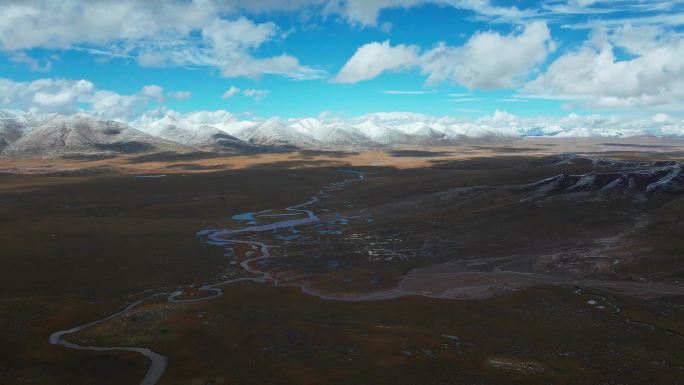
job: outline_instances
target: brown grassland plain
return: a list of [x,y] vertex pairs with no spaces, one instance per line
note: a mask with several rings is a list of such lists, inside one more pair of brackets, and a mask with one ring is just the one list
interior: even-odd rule
[[[327,198],[321,218],[331,220],[333,213],[370,221],[352,221],[339,232],[325,235],[311,226],[303,228],[303,241],[268,239],[278,257],[259,266],[294,285],[285,287],[248,283],[224,287],[225,295],[210,301],[178,305],[152,300],[128,314],[68,338],[95,346],[145,346],[170,357],[162,384],[684,384],[684,290],[675,295],[648,292],[654,285],[676,292],[682,289],[684,241],[682,196],[604,201],[553,199],[530,202],[517,190],[497,188],[527,184],[562,173],[576,174],[591,171],[593,166],[544,163],[551,156],[567,152],[625,160],[682,160],[681,141],[644,139],[628,141],[528,140],[501,145],[480,145],[351,153],[321,152],[224,157],[209,154],[163,155],[92,160],[0,160],[0,345],[0,384],[138,384],[149,364],[137,354],[80,352],[48,344],[49,333],[106,316],[133,299],[239,273],[227,263],[223,248],[204,244],[195,235],[199,230],[236,224],[229,218],[236,213],[286,207],[304,201],[325,186],[341,179],[340,168],[367,171],[365,181],[351,184]],[[300,292],[301,285],[326,295],[350,296],[392,289],[408,281],[423,294],[378,301],[351,302],[322,299]],[[534,278],[516,279],[501,274],[514,270]],[[441,295],[446,289],[463,295],[451,299]],[[164,178],[135,178],[147,174],[165,174]]]

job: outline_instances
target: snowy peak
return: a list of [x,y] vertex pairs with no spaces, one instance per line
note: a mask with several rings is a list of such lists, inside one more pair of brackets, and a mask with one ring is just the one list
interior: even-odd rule
[[223,132],[212,126],[204,125],[198,127],[188,128],[181,127],[170,123],[163,124],[157,124],[145,130],[147,133],[183,144],[193,146],[208,146],[214,144],[214,139],[220,137],[237,139]]
[[280,147],[285,146],[293,146],[301,148],[319,147],[320,143],[311,137],[307,135],[298,132],[291,127],[286,126],[279,120],[275,119],[271,119],[255,126],[244,129],[237,134],[237,137],[254,144],[263,145],[276,146]]
[[357,126],[360,132],[361,132],[375,142],[383,145],[400,144],[408,144],[412,142],[411,136],[393,128],[383,125],[379,125],[371,121],[366,121]]
[[74,115],[72,116],[58,116],[48,121],[10,145],[5,152],[11,155],[20,156],[57,156],[69,153],[137,153],[158,150],[179,150],[181,146],[163,139],[144,133],[122,123],[110,121],[99,121],[83,115]]
[[29,113],[15,110],[0,110],[0,154],[2,152],[29,132],[36,128],[39,123],[39,119]]
[[351,126],[338,123],[323,123],[315,119],[302,119],[289,126],[300,133],[308,136],[321,143],[336,146],[369,146],[374,144],[368,137],[364,135],[355,128]]
[[1,153],[12,144],[20,139],[24,134],[26,126],[20,122],[13,119],[0,119],[0,153]]

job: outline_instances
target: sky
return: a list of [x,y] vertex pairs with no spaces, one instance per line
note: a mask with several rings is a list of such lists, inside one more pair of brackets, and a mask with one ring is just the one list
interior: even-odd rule
[[399,112],[477,120],[507,116],[548,121],[580,118],[681,124],[684,111],[684,0],[657,1],[589,0],[505,1],[483,0],[161,0],[74,1],[0,0],[0,108],[42,113],[86,113],[110,120],[141,121],[154,115],[222,112],[234,117],[284,118],[333,116],[354,117],[383,112]]

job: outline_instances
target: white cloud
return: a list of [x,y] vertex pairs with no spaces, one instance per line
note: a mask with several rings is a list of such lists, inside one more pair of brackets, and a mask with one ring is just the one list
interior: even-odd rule
[[442,6],[449,6],[474,12],[477,16],[499,21],[517,21],[537,16],[536,12],[528,10],[522,10],[514,6],[510,7],[498,6],[494,5],[488,0],[348,0],[344,1],[334,0],[329,0],[326,10],[331,13],[338,13],[351,23],[363,26],[377,26],[380,14],[383,10],[395,8],[409,8],[429,4],[436,4]]
[[[470,118],[463,116],[437,116],[405,112],[391,112],[373,113],[350,119],[335,117],[329,119],[321,118],[324,124],[336,123],[344,127],[350,126],[362,132],[369,128],[382,128],[396,130],[406,133],[412,133],[424,128],[429,128],[435,131],[444,133],[446,137],[455,138],[461,136],[474,137],[497,136],[523,137],[534,136],[573,137],[584,137],[599,136],[604,137],[650,135],[661,136],[677,136],[684,137],[684,119],[660,114],[649,117],[636,118],[622,115],[606,116],[594,114],[588,115],[571,114],[559,117],[537,116],[518,116],[502,110],[496,110],[494,113],[475,118]],[[483,113],[475,109],[460,109],[462,113]]]
[[278,75],[297,80],[316,79],[325,76],[325,71],[314,69],[300,64],[297,58],[286,54],[261,58],[254,56],[251,52],[281,33],[277,26],[270,22],[258,24],[242,17],[232,21],[220,19],[204,27],[200,42],[190,39],[172,39],[161,41],[138,41],[116,48],[123,55],[135,55],[141,65],[151,67],[179,66],[184,67],[214,67],[219,69],[224,77],[242,77],[257,78],[265,74]]
[[101,90],[96,92],[90,97],[88,101],[90,105],[89,113],[102,119],[113,120],[120,120],[124,121],[129,120],[143,112],[147,108],[149,100],[148,97],[137,95],[121,95],[115,92],[107,90]]
[[[650,27],[644,30],[633,27],[626,27],[610,33],[599,31],[578,49],[565,53],[549,65],[545,73],[529,83],[523,88],[525,93],[533,96],[573,100],[579,101],[590,107],[627,108],[657,106],[666,106],[677,108],[684,99],[684,35],[663,29],[655,35]],[[619,60],[615,54],[616,47],[630,51],[635,57]]]
[[251,78],[256,78],[263,74],[279,75],[285,77],[296,80],[306,80],[319,79],[325,76],[325,71],[314,69],[301,65],[295,57],[288,55],[281,55],[262,59],[257,59],[247,56],[240,58],[226,66],[223,66],[222,71],[223,76],[228,77],[232,77],[245,76]]
[[74,0],[50,1],[29,0],[4,2],[2,17],[0,17],[0,47],[5,50],[29,49],[38,47],[51,48],[67,48],[79,44],[104,44],[118,39],[127,40],[183,35],[215,18],[217,10],[208,2],[194,1],[155,2],[157,1],[142,2],[127,0],[117,1],[97,0],[85,2]]
[[389,40],[381,43],[375,42],[366,44],[360,47],[346,63],[333,81],[341,83],[355,83],[374,78],[386,71],[397,71],[407,69],[415,66],[418,62],[418,47],[402,45],[391,46]]
[[684,24],[684,14],[681,7],[684,2],[679,0],[643,1],[615,0],[554,0],[541,4],[541,14],[551,20],[564,23],[563,28],[577,29],[616,28],[625,25],[656,26],[678,26]]
[[384,93],[382,94],[393,95],[421,95],[426,94],[433,93],[433,91],[417,90],[384,90],[380,92]]
[[282,55],[259,59],[247,54],[248,50],[256,48],[282,33],[273,22],[257,24],[243,17],[232,21],[219,19],[202,30],[202,35],[211,48],[210,58],[217,61],[216,66],[220,68],[224,76],[229,77],[244,76],[254,78],[258,77],[262,74],[275,74],[297,79],[303,79],[318,78],[323,76],[323,72],[300,65],[298,59],[289,55]]
[[246,120],[241,120],[235,115],[225,110],[203,111],[196,111],[184,113],[179,112],[162,107],[145,112],[139,117],[129,122],[132,125],[146,131],[151,127],[162,125],[172,124],[184,129],[195,130],[204,125],[209,125],[232,135],[244,128],[256,124],[252,121]]
[[444,81],[450,81],[470,88],[489,89],[513,88],[523,82],[532,71],[546,60],[547,56],[555,47],[548,28],[544,22],[533,22],[523,28],[508,35],[503,35],[492,31],[475,33],[466,44],[460,47],[452,47],[442,44],[424,54],[421,58],[421,71],[427,75],[427,84],[433,84]]
[[[461,46],[438,45],[421,52],[420,47],[379,41],[360,46],[332,81],[354,83],[374,78],[386,72],[417,69],[425,75],[427,84],[447,82],[477,89],[523,88],[518,96],[561,99],[568,105],[596,108],[648,108],[650,114],[663,110],[669,113],[684,106],[684,35],[680,27],[684,22],[681,0],[658,1],[550,0],[539,5],[497,6],[500,2],[477,0],[174,0],[167,1],[103,0],[82,1],[4,0],[0,14],[0,49],[9,60],[25,65],[35,71],[48,71],[56,58],[45,55],[31,57],[34,48],[76,49],[99,55],[109,55],[137,61],[144,66],[181,66],[214,68],[226,77],[258,77],[268,73],[295,79],[321,78],[326,72],[301,64],[297,57],[279,51],[278,45],[290,34],[268,19],[275,12],[297,12],[301,19],[335,16],[357,26],[382,26],[382,10],[416,7],[429,3],[473,11],[477,21],[513,23],[513,32],[484,31],[474,34]],[[56,78],[52,84],[34,92],[12,90],[12,96],[0,95],[0,100],[11,98],[14,104],[53,111],[70,111],[91,108],[97,90],[84,91],[71,84],[61,86]],[[539,75],[555,45],[546,23],[559,25],[566,21],[574,28],[598,28],[587,42],[562,53]],[[125,109],[144,100],[162,102],[165,98],[185,99],[191,95],[184,91],[169,92],[152,87],[140,91],[137,98],[118,100]],[[416,95],[428,91],[383,90],[390,95]],[[102,94],[97,103],[101,106],[114,102],[114,96]],[[268,95],[266,90],[253,90],[252,98],[258,100]],[[574,16],[552,15],[552,11],[562,9]],[[498,100],[509,104],[520,100],[516,98]]]
[[596,3],[598,3],[599,0],[570,0],[567,2],[571,5],[574,5],[582,7],[587,7],[592,5]]
[[229,99],[238,94],[241,90],[238,88],[234,86],[231,86],[227,91],[222,94],[222,99]]
[[37,114],[52,113],[70,114],[84,112],[103,119],[127,121],[145,112],[149,105],[150,100],[158,100],[159,92],[163,92],[159,86],[146,86],[134,95],[122,95],[109,90],[98,90],[94,84],[87,80],[52,79],[48,78],[25,82],[18,82],[4,78],[0,78],[0,108],[21,110]]
[[538,16],[536,11],[494,5],[488,0],[227,0],[171,0],[167,1],[109,0],[91,0],[86,2],[77,0],[46,1],[42,0],[5,0],[0,18],[0,48],[9,50],[28,49],[37,47],[64,48],[79,44],[104,44],[117,40],[158,39],[184,36],[194,30],[200,30],[216,21],[220,16],[231,17],[242,15],[262,15],[271,12],[298,12],[302,18],[310,18],[315,15],[325,17],[334,14],[353,24],[365,26],[377,26],[380,13],[385,9],[407,8],[429,4],[434,4],[468,10],[481,17],[499,21],[513,21]]
[[250,89],[246,89],[243,91],[239,88],[232,85],[229,89],[222,94],[222,99],[229,99],[237,95],[242,91],[242,95],[253,98],[255,101],[259,101],[265,98],[271,92],[267,90]]
[[77,111],[79,103],[84,103],[90,98],[95,88],[94,84],[86,80],[75,81],[63,79],[41,79],[30,82],[16,82],[9,79],[0,78],[0,107],[30,111],[72,113]]
[[513,88],[523,83],[532,72],[545,61],[549,53],[556,49],[548,28],[544,22],[533,22],[507,36],[491,31],[475,33],[462,47],[452,47],[442,43],[421,55],[417,46],[398,45],[392,46],[389,41],[369,43],[361,46],[347,62],[333,81],[341,83],[353,83],[374,78],[386,71],[397,71],[406,70],[418,66],[423,74],[427,75],[427,85],[448,81],[471,88],[488,89]]
[[[357,117],[347,118],[332,114],[322,114],[315,118],[268,119],[256,117],[245,118],[224,110],[183,113],[161,108],[146,113],[130,124],[143,130],[160,125],[172,124],[185,129],[195,130],[204,125],[209,125],[236,136],[245,128],[269,122],[277,122],[285,128],[302,134],[315,136],[315,126],[329,127],[333,126],[371,137],[380,132],[398,132],[408,134],[414,134],[428,129],[441,133],[447,138],[456,139],[460,137],[521,137],[538,136],[561,137],[620,137],[644,135],[684,137],[684,120],[660,113],[649,117],[634,119],[620,115],[612,116],[571,114],[560,117],[547,117],[541,116],[521,117],[502,110],[477,118],[470,118],[463,116],[437,116],[406,112],[386,112],[372,113]],[[460,109],[467,113],[479,113],[482,111],[471,109]],[[316,124],[307,131],[302,131],[301,127],[312,127],[312,122]]]
[[670,118],[667,114],[661,113],[656,113],[652,118],[653,121],[657,123],[664,123],[669,121],[670,119]]
[[[37,114],[54,113],[70,114],[79,113],[86,113],[102,119],[125,121],[130,121],[150,112],[151,100],[162,104],[165,95],[178,99],[188,98],[191,94],[186,91],[176,91],[165,93],[162,87],[157,85],[146,85],[137,92],[131,95],[123,95],[110,90],[100,90],[91,82],[87,80],[52,79],[48,78],[27,82],[18,82],[4,78],[0,78],[0,108],[21,110]],[[245,96],[250,97],[257,101],[262,100],[270,93],[266,90],[249,89],[242,92]],[[167,110],[162,105],[161,110]],[[232,91],[238,93],[239,89]],[[203,116],[210,116],[205,113]]]
[[[240,76],[257,77],[263,74],[275,74],[298,79],[320,78],[325,72],[301,65],[296,58],[285,54],[261,58],[254,55],[254,51],[266,42],[284,35],[273,22],[256,23],[243,16],[231,19],[221,18],[226,13],[236,15],[246,1],[221,2],[209,0],[175,1],[168,2],[123,0],[119,1],[97,0],[83,2],[75,0],[51,1],[28,0],[3,2],[0,18],[0,50],[14,52],[35,48],[62,49],[85,49],[93,53],[137,60],[143,66],[202,66],[219,68],[226,77]],[[20,58],[27,64],[36,66],[25,58]]]
[[230,55],[232,51],[237,49],[254,48],[258,47],[272,38],[279,32],[279,28],[272,22],[268,22],[257,24],[244,17],[241,17],[233,21],[221,19],[216,19],[209,25],[202,29],[202,36],[214,46],[215,50],[220,51],[227,51],[226,54]]
[[169,97],[178,100],[186,100],[192,97],[192,93],[189,91],[170,91],[166,93]]
[[26,52],[20,51],[12,52],[9,54],[9,58],[12,62],[24,64],[28,66],[31,71],[38,72],[50,72],[52,69],[52,61],[46,61],[43,63],[27,54]]
[[[654,112],[650,115],[638,117],[626,114],[606,115],[593,114],[587,115],[570,114],[562,117],[534,116],[517,116],[505,111],[498,110],[491,114],[475,118],[460,116],[439,116],[402,112],[380,112],[353,118],[347,118],[332,114],[321,114],[318,118],[324,125],[335,124],[344,129],[351,129],[370,135],[377,131],[394,130],[410,134],[428,129],[443,133],[448,138],[495,136],[537,136],[541,135],[559,137],[620,136],[648,135],[684,137],[684,121],[680,111],[675,113]],[[251,116],[235,115],[225,110],[179,113],[161,105],[149,111],[151,97],[144,95],[143,89],[132,95],[122,95],[109,90],[98,90],[93,83],[86,80],[42,79],[30,82],[16,82],[0,77],[0,108],[28,111],[35,114],[54,113],[87,113],[97,118],[123,121],[142,129],[157,124],[173,124],[183,128],[196,129],[204,125],[211,125],[230,134],[236,134],[245,128],[260,124],[268,119]],[[266,96],[267,90],[248,89],[243,92],[245,96],[257,98]],[[287,126],[295,126],[305,118],[293,118],[282,122]],[[473,113],[482,112],[474,109],[460,109],[464,112]]]
[[243,91],[243,95],[249,97],[253,98],[255,101],[259,101],[265,98],[265,97],[271,92],[267,90],[247,89]]
[[162,87],[157,85],[147,85],[143,86],[140,92],[140,95],[151,98],[155,100],[160,103],[165,101],[164,91]]
[[[351,119],[337,121],[346,125],[350,125],[363,131],[363,127],[386,127],[408,133],[414,132],[421,127],[427,127],[443,133],[448,137],[456,138],[460,136],[474,137],[497,136],[525,137],[532,136],[573,137],[620,137],[646,135],[684,137],[684,119],[656,113],[653,117],[638,118],[621,115],[606,116],[594,114],[588,115],[571,114],[559,117],[537,116],[521,117],[502,110],[496,110],[494,113],[476,118],[468,118],[461,116],[436,116],[404,112],[374,113]],[[477,113],[482,111],[467,109],[462,112]]]
[[[502,110],[497,110],[490,114],[475,118],[460,116],[437,116],[407,112],[378,112],[356,117],[347,118],[332,114],[320,114],[317,119],[312,117],[283,119],[276,118],[270,119],[251,117],[247,120],[224,110],[183,113],[162,109],[148,113],[132,124],[137,127],[146,127],[160,121],[168,122],[183,128],[191,129],[206,125],[214,126],[232,135],[239,133],[242,129],[270,121],[278,121],[284,126],[301,133],[301,126],[310,127],[313,120],[322,126],[333,126],[370,136],[376,131],[397,131],[409,134],[416,133],[426,128],[443,133],[447,138],[501,136],[510,137],[548,136],[553,137],[622,137],[643,135],[684,137],[684,119],[659,113],[649,117],[635,118],[622,115],[605,116],[596,114],[586,115],[570,114],[559,117],[533,116],[518,116]],[[468,113],[482,113],[478,110],[461,109]]]
[[614,30],[609,34],[601,31],[594,34],[594,43],[605,43],[605,41],[611,41],[617,46],[619,46],[631,53],[639,55],[647,53],[655,49],[666,40],[662,29],[655,26],[640,26],[624,25]]

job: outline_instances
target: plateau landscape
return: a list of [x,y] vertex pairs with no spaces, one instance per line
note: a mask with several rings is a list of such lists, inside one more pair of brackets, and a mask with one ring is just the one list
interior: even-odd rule
[[77,385],[313,385],[684,384],[684,1],[545,0],[526,2],[483,0],[250,0],[90,1],[0,0],[0,304],[0,384]]

